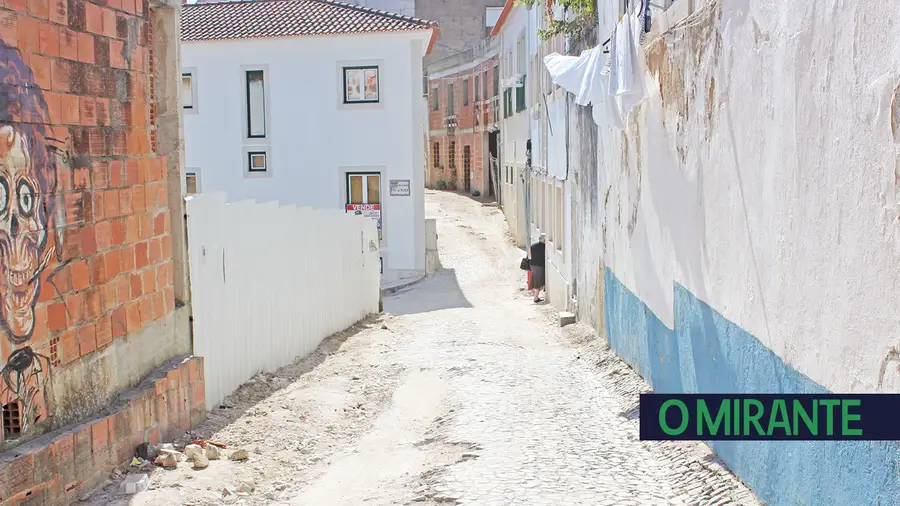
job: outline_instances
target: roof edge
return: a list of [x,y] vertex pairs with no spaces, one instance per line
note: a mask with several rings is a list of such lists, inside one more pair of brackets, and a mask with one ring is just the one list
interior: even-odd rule
[[440,31],[439,26],[435,25],[431,27],[432,33],[429,43],[425,52],[425,55],[430,55],[436,43]]
[[[330,5],[341,8],[369,14],[373,14],[392,19],[419,24],[424,28],[438,26],[437,22],[382,10],[349,3],[336,0],[306,0]],[[271,3],[282,2],[293,2],[299,0],[223,0],[217,1],[188,4],[183,4],[181,8],[198,8],[206,6],[215,5],[244,4],[269,2]]]
[[514,5],[515,0],[506,0],[505,4],[497,21],[492,29],[490,34],[492,37],[498,35],[501,28],[504,23],[508,17]]

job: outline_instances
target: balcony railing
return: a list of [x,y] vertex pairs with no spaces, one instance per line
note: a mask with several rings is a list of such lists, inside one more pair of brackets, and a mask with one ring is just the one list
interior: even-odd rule
[[445,117],[444,126],[449,129],[450,128],[456,128],[458,125],[458,118],[456,114],[452,114]]

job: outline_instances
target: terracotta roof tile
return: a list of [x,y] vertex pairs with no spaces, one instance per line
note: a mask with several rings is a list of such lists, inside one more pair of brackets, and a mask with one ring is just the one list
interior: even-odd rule
[[330,0],[250,0],[189,4],[183,5],[181,17],[181,40],[186,41],[262,38],[314,35],[333,35],[380,32],[424,30],[438,27],[436,23],[408,16],[399,15],[376,9]]

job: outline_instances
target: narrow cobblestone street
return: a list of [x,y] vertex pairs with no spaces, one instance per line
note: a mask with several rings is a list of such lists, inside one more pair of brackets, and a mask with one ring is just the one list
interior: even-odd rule
[[[523,291],[524,277],[517,267],[522,254],[507,240],[502,212],[457,194],[428,192],[425,213],[437,218],[442,272],[385,299],[385,315],[374,317],[341,335],[329,338],[315,354],[273,375],[264,376],[243,387],[192,436],[217,439],[252,452],[248,462],[215,461],[206,469],[153,470],[150,490],[129,498],[117,497],[114,483],[86,501],[96,504],[202,504],[385,505],[417,504],[530,505],[578,505],[759,504],[747,488],[732,476],[705,445],[697,443],[646,443],[638,440],[637,395],[647,387],[634,372],[592,339],[590,330],[577,325],[559,329],[550,306],[536,306]],[[253,492],[241,497],[222,490],[249,482]]]

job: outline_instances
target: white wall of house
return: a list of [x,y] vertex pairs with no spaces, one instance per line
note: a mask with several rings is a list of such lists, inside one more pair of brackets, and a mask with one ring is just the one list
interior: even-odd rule
[[[183,71],[192,75],[194,108],[185,112],[185,152],[187,172],[197,172],[199,191],[221,190],[234,199],[276,200],[282,203],[329,209],[343,209],[347,199],[349,172],[377,173],[380,177],[383,235],[381,247],[385,281],[425,273],[424,217],[424,103],[422,99],[422,57],[431,31],[418,32],[183,43]],[[343,104],[343,70],[344,66],[377,66],[379,70],[379,103]],[[246,70],[263,70],[265,78],[265,139],[247,139]],[[247,170],[248,152],[265,151],[267,158],[267,172],[254,174]],[[410,180],[411,196],[390,196],[389,180]]]
[[[875,0],[851,2],[756,2],[676,1],[665,15],[657,11],[645,51],[654,94],[632,115],[624,132],[600,129],[598,187],[584,190],[598,197],[599,219],[583,232],[603,235],[595,251],[580,255],[587,276],[606,266],[606,327],[610,343],[652,382],[656,390],[696,392],[900,392],[900,314],[897,302],[900,285],[900,39],[872,26],[871,13],[878,12],[878,27],[900,26],[900,11]],[[721,442],[713,444],[729,466],[770,504],[872,504],[892,502],[900,490],[895,466],[896,444],[871,443],[836,446],[826,443],[772,445],[763,450],[751,443]],[[610,34],[618,13],[612,4],[600,6],[600,41]],[[692,2],[696,13],[665,36],[661,33],[687,15]],[[812,473],[784,472],[805,468]]]
[[[566,131],[566,108],[565,94],[553,85],[543,63],[543,57],[551,52],[563,52],[564,40],[541,41],[536,32],[546,24],[541,8],[514,7],[500,29],[503,76],[508,77],[525,74],[526,109],[515,113],[515,97],[513,97],[513,115],[502,122],[503,154],[502,166],[513,173],[513,177],[504,177],[504,212],[520,246],[527,247],[543,232],[547,237],[546,289],[549,301],[559,309],[569,309],[571,297],[570,285],[572,257],[571,250],[567,246],[571,232],[570,213],[570,188],[567,180],[565,143]],[[532,171],[526,171],[525,145],[529,137],[532,142]],[[528,203],[526,211],[526,192]]]
[[[515,88],[512,88],[512,115],[507,118],[501,117],[500,151],[501,155],[500,163],[504,187],[502,191],[502,203],[506,218],[519,247],[527,247],[528,221],[526,214],[526,143],[529,137],[529,123],[527,110],[515,113]],[[513,7],[497,34],[501,39],[501,78],[505,79],[518,75],[528,73],[527,43],[531,26],[529,11],[523,7]],[[502,86],[500,106],[504,107]],[[525,50],[520,59],[519,50]],[[530,85],[526,76],[526,87]],[[525,40],[524,46],[519,42]]]

